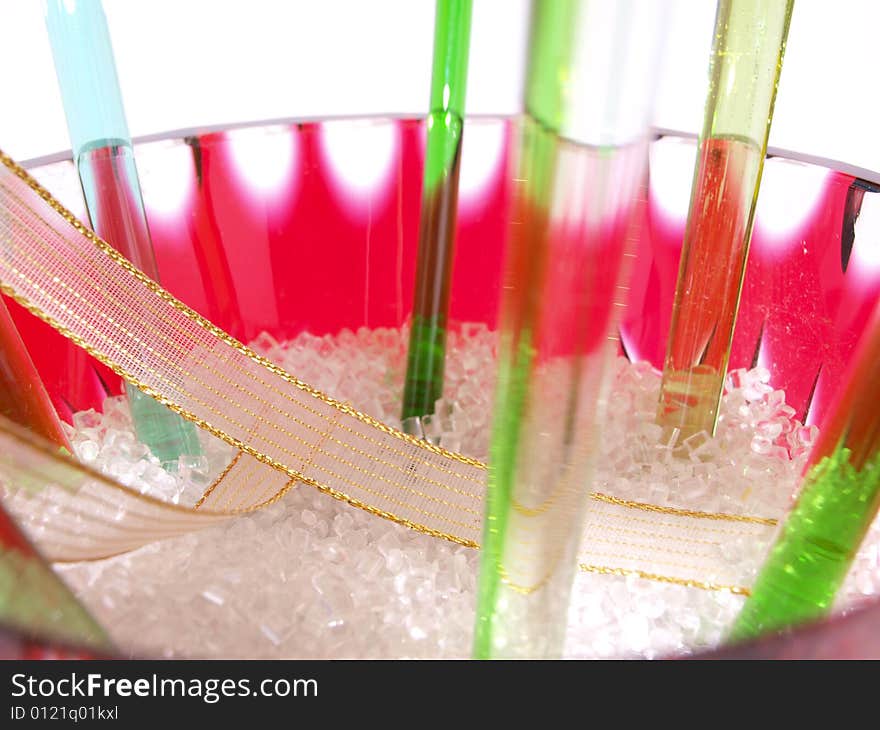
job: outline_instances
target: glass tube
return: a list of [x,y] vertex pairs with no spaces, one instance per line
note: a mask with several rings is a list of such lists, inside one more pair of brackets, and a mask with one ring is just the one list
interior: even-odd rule
[[437,0],[430,112],[427,121],[427,138],[416,281],[402,412],[403,429],[413,434],[421,431],[411,419],[434,413],[435,401],[442,398],[448,309],[454,250],[459,176],[472,4],[471,0]]
[[800,494],[761,570],[730,635],[731,640],[747,639],[797,623],[820,618],[828,613],[858,549],[880,506],[880,323],[879,304],[855,351],[839,397],[821,425],[819,439],[810,457]]
[[514,203],[501,308],[498,384],[496,391],[474,649],[475,657],[553,657],[561,653],[595,445],[602,421],[604,373],[609,354],[617,355],[616,342],[609,342],[608,325],[625,301],[626,287],[620,283],[622,263],[644,175],[652,83],[664,26],[664,3],[566,1],[533,3],[525,99],[526,113],[521,128]]
[[31,639],[52,640],[73,644],[105,652],[111,649],[111,643],[106,634],[49,565],[31,544],[0,504],[0,625],[10,628]]
[[702,431],[714,435],[744,274],[754,214],[782,61],[794,0],[719,0],[709,71],[709,87],[683,245],[662,382],[658,418],[667,440],[678,430],[680,441]]
[[[93,230],[119,251],[150,278],[160,281],[143,204],[131,142],[125,117],[108,28],[100,0],[47,0],[46,21],[76,165]],[[197,433],[193,425],[132,385],[126,384],[136,435],[165,466],[172,468],[181,455],[199,456],[201,451]]]

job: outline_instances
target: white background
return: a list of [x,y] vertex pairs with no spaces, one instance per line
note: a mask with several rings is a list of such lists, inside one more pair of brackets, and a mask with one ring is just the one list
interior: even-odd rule
[[[424,113],[428,101],[434,0],[105,0],[132,136],[210,125],[278,118],[387,113]],[[880,3],[875,0],[797,0],[770,141],[771,145],[880,172],[880,104],[875,67],[880,21]],[[23,161],[69,147],[39,0],[0,0],[0,80],[0,149]],[[528,3],[524,0],[475,0],[467,106],[469,113],[512,113],[519,109]],[[696,133],[700,128],[715,0],[671,0],[670,33],[663,61],[655,118],[656,126]]]

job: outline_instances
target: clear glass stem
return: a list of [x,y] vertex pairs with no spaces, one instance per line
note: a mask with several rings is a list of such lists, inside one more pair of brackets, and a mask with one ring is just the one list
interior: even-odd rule
[[[158,282],[159,275],[144,209],[139,181],[126,121],[109,32],[100,0],[78,0],[75,4],[63,0],[47,0],[46,21],[76,164],[93,230],[148,276]],[[141,439],[163,463],[175,462],[180,455],[201,453],[195,427],[157,402],[148,403],[129,386],[135,429]]]
[[702,133],[683,245],[657,416],[667,439],[677,428],[682,440],[702,431],[714,434],[744,276],[755,207],[794,0],[719,0],[709,72],[709,85]]

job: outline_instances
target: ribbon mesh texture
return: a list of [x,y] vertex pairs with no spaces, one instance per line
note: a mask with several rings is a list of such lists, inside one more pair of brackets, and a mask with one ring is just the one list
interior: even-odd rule
[[[0,423],[0,479],[5,491],[4,503],[50,559],[68,561],[106,557],[217,522],[275,501],[292,487],[303,483],[354,506],[428,534],[477,548],[482,528],[486,465],[403,434],[321,393],[251,351],[153,283],[66,211],[22,169],[0,152],[0,289],[143,391],[239,450],[236,458],[193,508],[164,504],[118,484],[58,454],[19,431]],[[756,565],[724,560],[724,547],[736,541],[770,542],[778,515],[753,518],[691,512],[632,503],[595,493],[590,501],[579,562],[583,571],[628,574],[703,588],[746,592]]]

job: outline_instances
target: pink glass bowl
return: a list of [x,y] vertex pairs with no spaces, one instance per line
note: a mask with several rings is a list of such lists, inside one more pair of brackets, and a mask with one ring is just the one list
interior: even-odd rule
[[[245,343],[265,330],[281,341],[305,331],[321,336],[344,328],[401,326],[408,318],[413,295],[424,145],[423,121],[405,118],[372,118],[262,124],[190,134],[172,134],[136,144],[136,155],[162,282],[174,295]],[[817,423],[833,401],[843,370],[880,291],[880,188],[868,181],[823,165],[772,155],[766,163],[730,367],[766,366],[772,381],[807,423]],[[504,118],[472,118],[465,133],[451,317],[454,322],[483,322],[495,327],[513,174],[510,165],[515,138],[512,121]],[[623,354],[633,360],[648,360],[659,369],[664,353],[696,150],[695,139],[659,134],[652,144],[646,201],[638,218],[638,245],[629,304],[620,331]],[[73,346],[11,301],[6,301],[62,418],[69,421],[73,411],[100,407],[106,395],[123,392],[118,377],[93,360],[85,375],[72,376]],[[71,161],[64,155],[32,162],[29,169],[75,216],[86,218],[78,181]]]
[[[187,304],[246,343],[264,330],[281,340],[305,331],[321,335],[348,328],[402,325],[409,315],[412,300],[425,134],[421,120],[376,118],[262,125],[144,141],[135,148],[163,285]],[[830,168],[772,156],[766,164],[730,368],[764,365],[771,370],[773,387],[785,389],[788,401],[808,423],[816,423],[833,399],[840,375],[880,290],[880,196],[872,183]],[[639,245],[621,340],[627,356],[660,367],[664,353],[695,154],[695,140],[666,135],[652,143],[648,193],[638,228]],[[495,325],[512,177],[509,165],[514,137],[509,119],[474,118],[465,137],[451,320]],[[117,377],[96,363],[87,377],[71,383],[63,356],[72,346],[15,304],[7,302],[62,417],[69,419],[70,411],[99,406],[107,392],[121,392]],[[69,158],[31,163],[31,172],[81,219],[85,214],[75,170]]]

